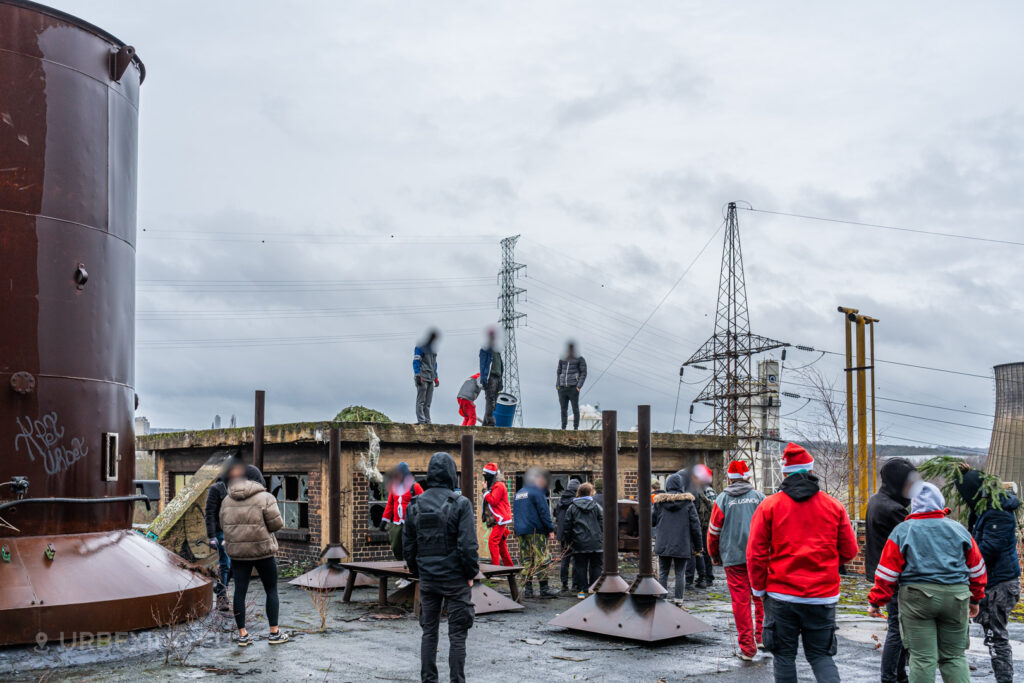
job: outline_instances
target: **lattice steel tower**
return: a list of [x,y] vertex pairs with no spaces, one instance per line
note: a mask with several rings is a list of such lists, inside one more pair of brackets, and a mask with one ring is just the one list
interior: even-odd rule
[[504,339],[503,371],[502,376],[505,392],[513,394],[519,401],[515,417],[515,425],[523,427],[523,399],[521,394],[518,367],[518,357],[515,338],[515,330],[527,314],[516,311],[516,304],[527,290],[516,285],[519,274],[527,266],[515,262],[514,249],[520,235],[501,239],[502,257],[502,265],[499,274],[499,284],[502,292],[497,299]]
[[683,365],[713,362],[713,376],[694,401],[713,406],[714,412],[713,420],[703,431],[718,434],[739,436],[737,456],[746,458],[753,469],[755,465],[753,450],[761,432],[752,418],[752,398],[767,391],[751,373],[751,355],[787,346],[786,343],[751,333],[736,207],[735,201],[728,204],[714,334]]

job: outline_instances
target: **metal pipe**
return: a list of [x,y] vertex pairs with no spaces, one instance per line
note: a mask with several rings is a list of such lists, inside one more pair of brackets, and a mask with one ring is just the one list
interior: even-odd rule
[[651,438],[651,406],[641,404],[638,408],[638,433],[637,437],[638,445],[638,496],[639,536],[639,576],[654,576],[653,555],[651,540],[651,518],[652,514],[651,485],[652,470],[651,459],[652,455]]
[[629,591],[635,595],[662,595],[668,592],[654,577],[651,518],[652,514],[651,482],[652,476],[651,417],[651,406],[642,404],[638,408],[637,456],[638,472],[639,562],[637,576]]
[[603,497],[604,502],[603,519],[603,572],[593,588],[596,593],[622,593],[628,591],[628,585],[618,572],[618,487],[617,456],[618,452],[617,429],[617,412],[609,410],[602,412]]
[[329,512],[329,543],[333,545],[341,542],[341,488],[340,433],[339,427],[331,427],[329,433],[329,494],[328,498]]
[[255,395],[255,412],[253,450],[253,464],[262,472],[264,463],[263,458],[264,434],[265,410],[265,390],[256,390]]
[[856,374],[857,396],[857,435],[858,455],[857,459],[859,491],[858,498],[858,506],[859,519],[866,519],[867,498],[869,493],[868,474],[867,432],[866,377],[865,321],[864,316],[857,315],[856,320],[856,353],[857,367]]
[[851,317],[855,317],[857,310],[840,306],[837,310],[844,314],[845,336],[845,355],[847,434],[847,462],[848,494],[847,511],[851,519],[855,517],[856,503],[856,481],[854,463],[855,459],[854,448],[854,418],[852,362],[852,342]]
[[0,511],[13,507],[25,504],[100,504],[120,502],[152,501],[147,495],[134,495],[132,496],[121,496],[111,497],[89,498],[58,497],[40,498],[26,498],[0,503]]
[[870,492],[875,492],[877,489],[877,456],[876,433],[875,420],[876,422],[875,373],[874,334],[874,324],[879,320],[872,318],[867,318],[870,326],[870,379],[871,401],[871,451],[870,474]]
[[463,434],[461,437],[461,467],[460,486],[462,495],[468,499],[475,510],[474,462],[475,453],[474,450],[474,436],[471,434]]

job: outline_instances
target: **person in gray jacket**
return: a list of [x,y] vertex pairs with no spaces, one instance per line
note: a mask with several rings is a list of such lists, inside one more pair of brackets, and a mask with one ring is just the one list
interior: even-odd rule
[[[707,535],[708,557],[716,564],[724,565],[728,585],[730,590],[734,619],[737,629],[740,650],[737,656],[744,661],[750,661],[762,646],[764,610],[761,598],[752,596],[746,561],[746,550],[752,518],[756,509],[765,498],[764,494],[754,489],[750,481],[751,470],[745,461],[737,460],[730,463],[727,473],[730,483],[722,493],[717,496],[712,509]],[[751,620],[751,599],[754,604],[754,624]]]
[[587,367],[585,359],[581,356],[577,356],[574,342],[568,342],[566,358],[559,360],[556,372],[556,388],[559,400],[561,420],[561,429],[567,429],[567,409],[571,402],[573,413],[573,430],[578,430],[580,417],[579,404],[579,396],[587,375]]
[[430,409],[434,388],[440,385],[437,370],[437,356],[434,346],[439,337],[439,332],[435,329],[431,329],[428,333],[426,340],[415,347],[413,359],[414,380],[416,388],[416,416],[418,424],[431,424]]

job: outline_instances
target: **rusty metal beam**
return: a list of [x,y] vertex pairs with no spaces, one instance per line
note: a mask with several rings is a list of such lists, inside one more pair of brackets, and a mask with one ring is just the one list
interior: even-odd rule
[[639,569],[638,574],[630,588],[630,592],[635,595],[663,595],[668,592],[655,577],[654,571],[652,541],[651,452],[651,406],[642,404],[638,409],[638,467]]
[[264,464],[263,458],[264,442],[265,402],[265,390],[255,390],[255,411],[254,424],[253,447],[253,464],[262,472]]

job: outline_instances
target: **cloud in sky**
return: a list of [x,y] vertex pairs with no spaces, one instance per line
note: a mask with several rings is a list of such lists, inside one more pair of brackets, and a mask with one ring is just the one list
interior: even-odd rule
[[[443,328],[435,418],[454,423],[456,388],[473,370],[483,328],[495,320],[500,237],[522,233],[517,257],[527,265],[526,326],[518,331],[526,423],[551,427],[558,420],[553,368],[566,338],[577,339],[595,379],[719,225],[724,203],[741,198],[758,207],[926,229],[1017,239],[1024,208],[1024,116],[1014,84],[1024,80],[1018,35],[1024,9],[1010,1],[979,7],[946,2],[920,7],[740,3],[726,8],[699,3],[518,3],[506,6],[310,2],[299,10],[266,1],[119,5],[91,0],[68,0],[57,4],[134,44],[148,67],[141,108],[140,208],[137,387],[144,412],[156,425],[204,427],[216,412],[250,421],[252,389],[267,388],[269,421],[327,418],[351,402],[371,405],[402,421],[413,418],[412,346],[430,324]],[[983,373],[993,364],[1021,359],[1020,249],[742,212],[740,217],[753,329],[761,334],[834,351],[842,346],[837,303],[877,315],[879,357]],[[679,365],[711,333],[721,250],[716,240],[642,334],[586,399],[625,413],[619,423],[630,425],[636,403],[652,402],[656,429],[671,427]],[[992,412],[992,385],[984,380],[880,365],[879,396]],[[990,423],[983,417],[906,405],[903,412],[975,425],[978,429],[892,416],[879,421],[888,438],[984,446]],[[835,356],[827,356],[816,365],[832,376],[842,372]],[[683,385],[680,423],[699,385]],[[791,366],[817,357],[793,351]],[[711,418],[698,407],[694,423]]]

